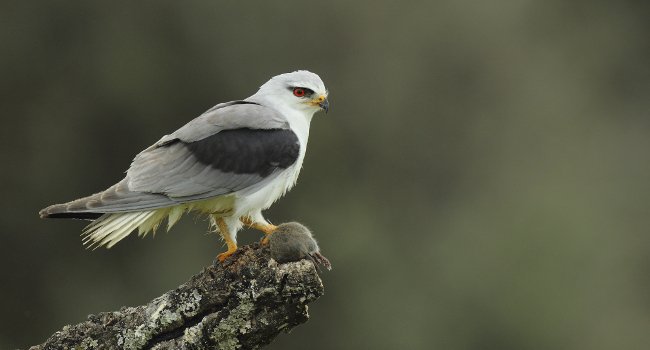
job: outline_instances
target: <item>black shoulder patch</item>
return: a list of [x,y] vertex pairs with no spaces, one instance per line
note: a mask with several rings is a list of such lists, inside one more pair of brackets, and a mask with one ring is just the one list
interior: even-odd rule
[[246,174],[258,174],[264,178],[277,169],[285,169],[295,163],[299,155],[300,149],[299,140],[293,131],[286,129],[259,129],[239,128],[241,129],[224,130],[201,140],[185,144],[191,153],[202,163],[227,173]]

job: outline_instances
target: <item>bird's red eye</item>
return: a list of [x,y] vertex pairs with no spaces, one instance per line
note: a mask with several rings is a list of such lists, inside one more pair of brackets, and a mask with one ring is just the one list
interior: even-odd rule
[[294,88],[293,91],[294,96],[298,97],[302,97],[306,95],[305,89],[301,88]]

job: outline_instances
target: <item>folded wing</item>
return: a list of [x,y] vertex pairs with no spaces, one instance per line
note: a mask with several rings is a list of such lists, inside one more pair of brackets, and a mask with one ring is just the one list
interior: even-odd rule
[[273,179],[283,170],[295,163],[299,155],[300,145],[296,134],[290,129],[286,119],[274,110],[257,104],[244,101],[237,101],[216,106],[173,133],[164,137],[159,141],[136,156],[122,181],[103,192],[67,203],[51,206],[41,211],[41,217],[57,217],[93,219],[105,213],[126,212],[167,207],[183,203],[229,194],[253,186],[259,186]]

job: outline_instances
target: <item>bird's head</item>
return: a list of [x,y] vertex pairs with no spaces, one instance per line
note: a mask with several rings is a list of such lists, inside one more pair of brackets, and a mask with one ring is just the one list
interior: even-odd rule
[[329,108],[328,96],[328,92],[319,76],[317,74],[304,70],[300,70],[275,76],[261,86],[257,93],[247,99],[248,100],[259,102],[279,109],[290,108],[304,113],[310,117],[316,112],[322,109],[327,112]]

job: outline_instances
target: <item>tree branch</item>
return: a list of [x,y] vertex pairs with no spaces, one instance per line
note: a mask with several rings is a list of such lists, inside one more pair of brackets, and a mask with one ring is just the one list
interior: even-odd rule
[[268,247],[255,244],[250,246],[244,246],[223,264],[219,263],[204,269],[181,286],[154,299],[147,304],[135,307],[124,307],[118,311],[90,315],[87,321],[73,326],[66,326],[52,335],[45,343],[30,348],[30,350],[65,349],[255,349],[270,343],[281,331],[287,332],[296,326],[308,320],[307,304],[315,300],[323,294],[323,285],[312,262],[304,260],[281,265],[271,258]]

